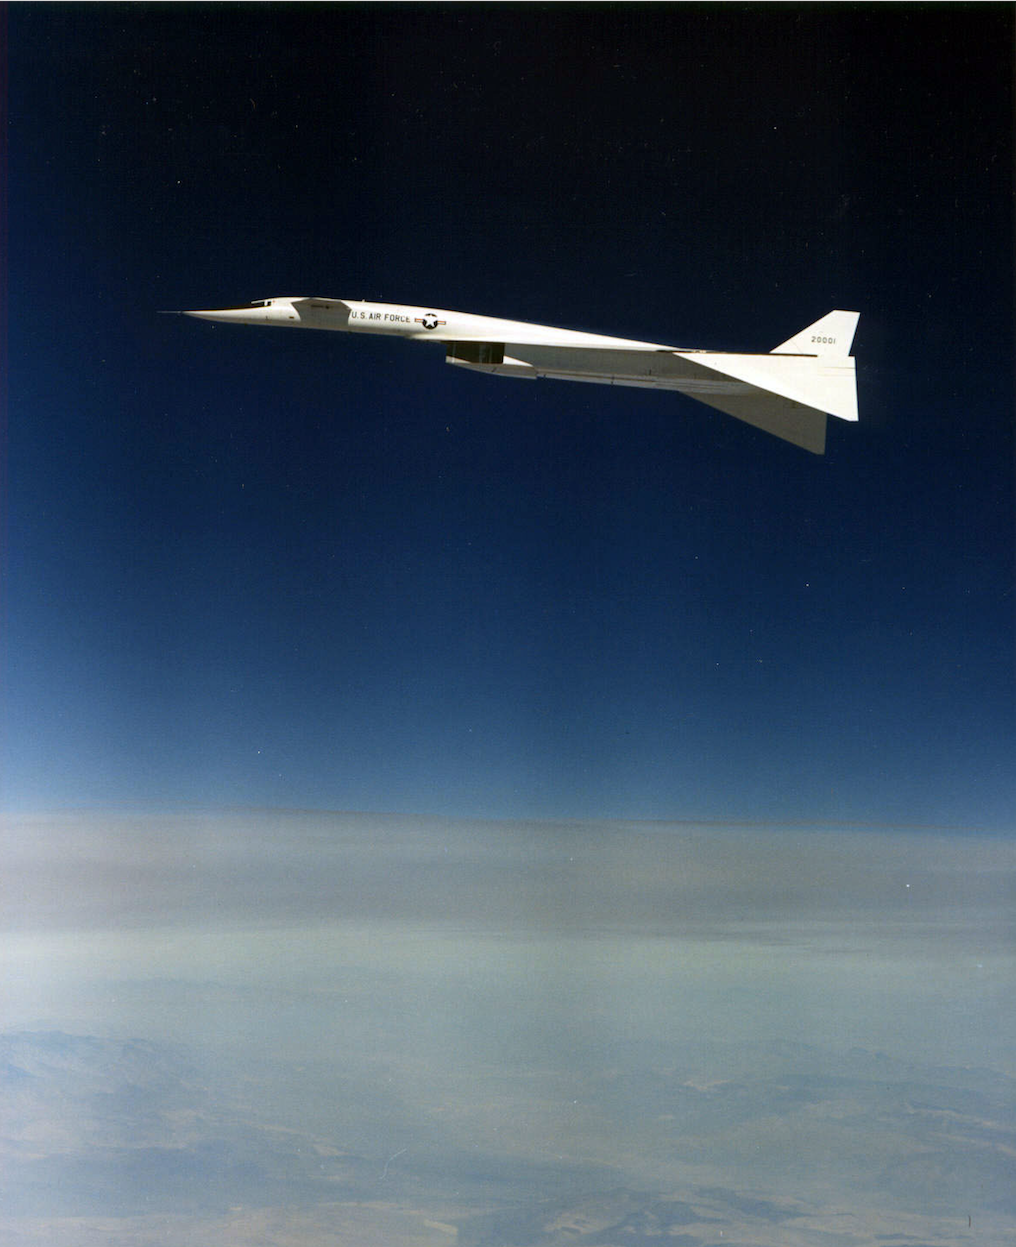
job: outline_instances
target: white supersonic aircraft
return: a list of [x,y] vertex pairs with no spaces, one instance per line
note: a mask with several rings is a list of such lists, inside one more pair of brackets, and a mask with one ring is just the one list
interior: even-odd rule
[[824,453],[827,414],[849,421],[858,420],[854,358],[849,354],[860,313],[835,309],[766,354],[722,352],[682,348],[452,311],[383,303],[295,296],[262,299],[249,305],[212,310],[186,311],[185,315],[213,321],[379,334],[444,344],[448,364],[501,376],[535,379],[545,377],[631,387],[676,390],[816,454]]

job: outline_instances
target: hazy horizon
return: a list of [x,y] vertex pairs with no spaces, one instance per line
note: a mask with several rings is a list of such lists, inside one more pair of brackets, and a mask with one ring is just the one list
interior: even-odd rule
[[[556,1243],[570,1217],[618,1227],[627,1218],[677,1218],[697,1245],[709,1223],[741,1243],[802,1242],[852,1209],[852,1245],[910,1225],[929,1244],[966,1242],[947,1207],[962,1191],[977,1224],[1016,1233],[1016,1206],[1007,1198],[1013,1079],[1016,847],[1004,837],[744,830],[622,823],[528,823],[250,810],[216,815],[99,815],[5,819],[4,986],[9,1233],[69,1245],[82,1224],[141,1243],[151,1233],[174,1245],[201,1231],[240,1244],[266,1232],[260,1208],[304,1242],[389,1242]],[[193,1166],[186,1199],[173,1195],[180,1166]],[[189,1228],[165,1219],[175,1205]],[[338,1216],[346,1238],[323,1227]]]

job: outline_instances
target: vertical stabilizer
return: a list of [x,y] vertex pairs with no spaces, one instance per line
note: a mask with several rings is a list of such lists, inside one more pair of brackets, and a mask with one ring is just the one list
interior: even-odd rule
[[859,317],[857,312],[834,310],[773,349],[770,354],[780,354],[849,356]]

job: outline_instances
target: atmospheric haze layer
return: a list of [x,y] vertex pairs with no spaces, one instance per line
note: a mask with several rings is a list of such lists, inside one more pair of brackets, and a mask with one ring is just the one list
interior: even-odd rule
[[1016,851],[1010,841],[977,835],[622,823],[487,823],[360,815],[253,812],[232,814],[19,816],[5,822],[1,1238],[12,1245],[280,1245],[630,1245],[961,1244],[1009,1242],[1016,1233],[1016,1093],[1013,909]]

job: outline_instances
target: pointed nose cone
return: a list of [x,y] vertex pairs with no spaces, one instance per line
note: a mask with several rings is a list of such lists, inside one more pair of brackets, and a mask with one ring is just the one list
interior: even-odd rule
[[214,310],[185,310],[182,314],[192,317],[206,320],[241,323],[249,323],[266,320],[264,308],[253,308],[249,305],[244,307],[230,308]]

